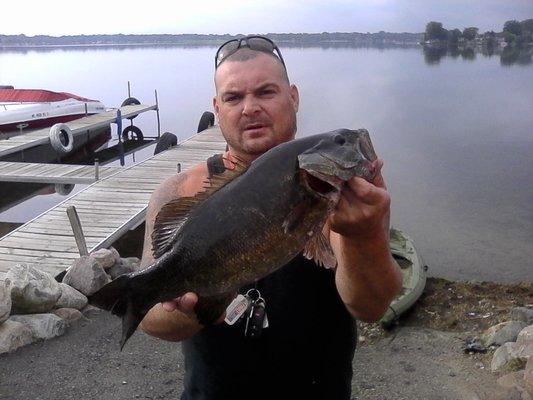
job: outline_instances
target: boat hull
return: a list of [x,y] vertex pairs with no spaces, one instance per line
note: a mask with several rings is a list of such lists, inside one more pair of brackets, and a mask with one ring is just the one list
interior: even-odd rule
[[28,120],[15,122],[7,124],[0,125],[0,132],[4,134],[4,136],[12,136],[15,132],[19,135],[22,127],[22,132],[31,129],[37,129],[49,127],[57,123],[62,123],[67,122],[90,115],[96,114],[94,113],[87,113],[89,114],[82,113],[78,113],[80,114],[63,115],[40,119]]
[[105,106],[99,101],[86,98],[67,93],[60,93],[43,90],[21,89],[0,89],[0,131],[4,134],[25,129],[30,129],[41,128],[51,126],[56,123],[71,121],[75,119],[106,111]]

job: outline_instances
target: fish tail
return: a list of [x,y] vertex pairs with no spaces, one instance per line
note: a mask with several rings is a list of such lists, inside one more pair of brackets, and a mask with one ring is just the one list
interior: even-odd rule
[[131,278],[127,275],[122,275],[117,278],[103,287],[88,298],[90,304],[99,308],[109,311],[113,314],[122,318],[122,335],[120,345],[121,351],[126,342],[136,330],[146,313],[141,311],[139,307],[135,307],[133,303],[130,288]]

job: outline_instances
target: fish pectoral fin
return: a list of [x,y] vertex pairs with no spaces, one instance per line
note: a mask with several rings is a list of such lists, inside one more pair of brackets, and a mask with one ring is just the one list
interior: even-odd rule
[[304,257],[314,260],[317,264],[326,268],[336,268],[337,264],[337,261],[330,244],[324,235],[322,230],[319,230],[308,242],[305,247],[303,253]]
[[205,326],[212,325],[218,321],[223,315],[227,307],[236,295],[234,293],[228,294],[224,294],[206,297],[199,297],[199,298],[194,310],[199,323]]
[[304,201],[295,206],[290,212],[285,219],[282,224],[283,229],[285,234],[289,234],[295,231],[299,224],[302,222],[305,215],[308,210],[308,203]]

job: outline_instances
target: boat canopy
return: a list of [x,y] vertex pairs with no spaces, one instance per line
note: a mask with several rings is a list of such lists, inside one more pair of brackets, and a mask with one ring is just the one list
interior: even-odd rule
[[11,102],[15,103],[32,102],[56,102],[70,99],[74,99],[85,102],[92,102],[96,101],[65,92],[56,92],[39,89],[0,89],[0,102]]

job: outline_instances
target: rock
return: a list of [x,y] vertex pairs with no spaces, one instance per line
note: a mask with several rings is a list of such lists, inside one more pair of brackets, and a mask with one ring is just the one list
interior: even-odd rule
[[55,310],[54,309],[53,313],[64,320],[69,326],[72,322],[76,321],[82,317],[84,315],[78,309],[72,308],[60,308]]
[[516,353],[515,347],[515,343],[509,342],[504,344],[496,350],[493,356],[491,363],[491,371],[494,372],[499,370],[503,368],[509,361],[515,357]]
[[12,305],[11,295],[11,291],[9,285],[9,281],[0,281],[0,324],[7,320],[10,314]]
[[56,303],[55,308],[72,308],[80,310],[86,306],[88,301],[87,297],[83,294],[77,290],[70,286],[64,283],[60,283],[61,293],[60,297]]
[[108,269],[114,265],[116,261],[115,254],[112,250],[106,249],[100,249],[96,251],[95,251],[90,254],[90,257],[96,260],[104,269]]
[[27,264],[19,264],[10,269],[6,275],[6,279],[10,281],[11,296],[12,302],[12,313],[22,314],[29,313],[40,313],[50,311],[56,303],[61,293],[58,282],[49,274],[41,271]]
[[493,356],[491,364],[491,369],[494,373],[496,371],[507,370],[509,371],[514,370],[524,369],[527,361],[533,356],[533,342],[529,342],[522,344],[511,342],[507,342],[496,350]]
[[11,316],[9,320],[21,323],[30,328],[33,338],[37,340],[40,339],[49,339],[61,335],[65,332],[67,325],[65,321],[57,315],[49,313],[44,314],[38,314],[16,315]]
[[[110,275],[111,279],[116,279],[118,276],[132,272],[135,270],[135,264],[127,261],[127,259],[122,259],[121,260],[108,270],[107,271],[108,275]],[[126,260],[126,262],[122,261]]]
[[120,260],[122,264],[123,264],[132,271],[136,271],[139,267],[140,263],[140,259],[136,257],[128,257],[126,258],[121,258]]
[[30,344],[33,340],[31,329],[23,324],[18,322],[13,321],[9,319],[0,325],[0,354],[13,351],[18,348],[25,345]]
[[120,262],[121,258],[119,252],[113,247],[109,247],[109,250],[113,253],[114,259],[114,264]]
[[529,325],[533,324],[533,308],[523,307],[516,307],[510,310],[510,319],[513,320],[518,321],[522,321]]
[[526,323],[522,321],[507,321],[509,322],[504,322],[491,327],[484,332],[483,337],[483,341],[486,346],[496,345],[500,346],[507,342],[515,342],[519,333],[526,325]]
[[68,270],[63,279],[63,283],[71,286],[83,294],[88,296],[94,293],[107,283],[111,280],[110,279],[99,262],[91,256],[83,256],[75,261],[71,268]]
[[524,372],[524,386],[526,391],[532,396],[533,396],[533,357],[530,357],[527,362]]
[[533,343],[533,325],[529,325],[521,330],[518,335],[517,338],[516,343],[519,345],[528,345],[529,343]]

